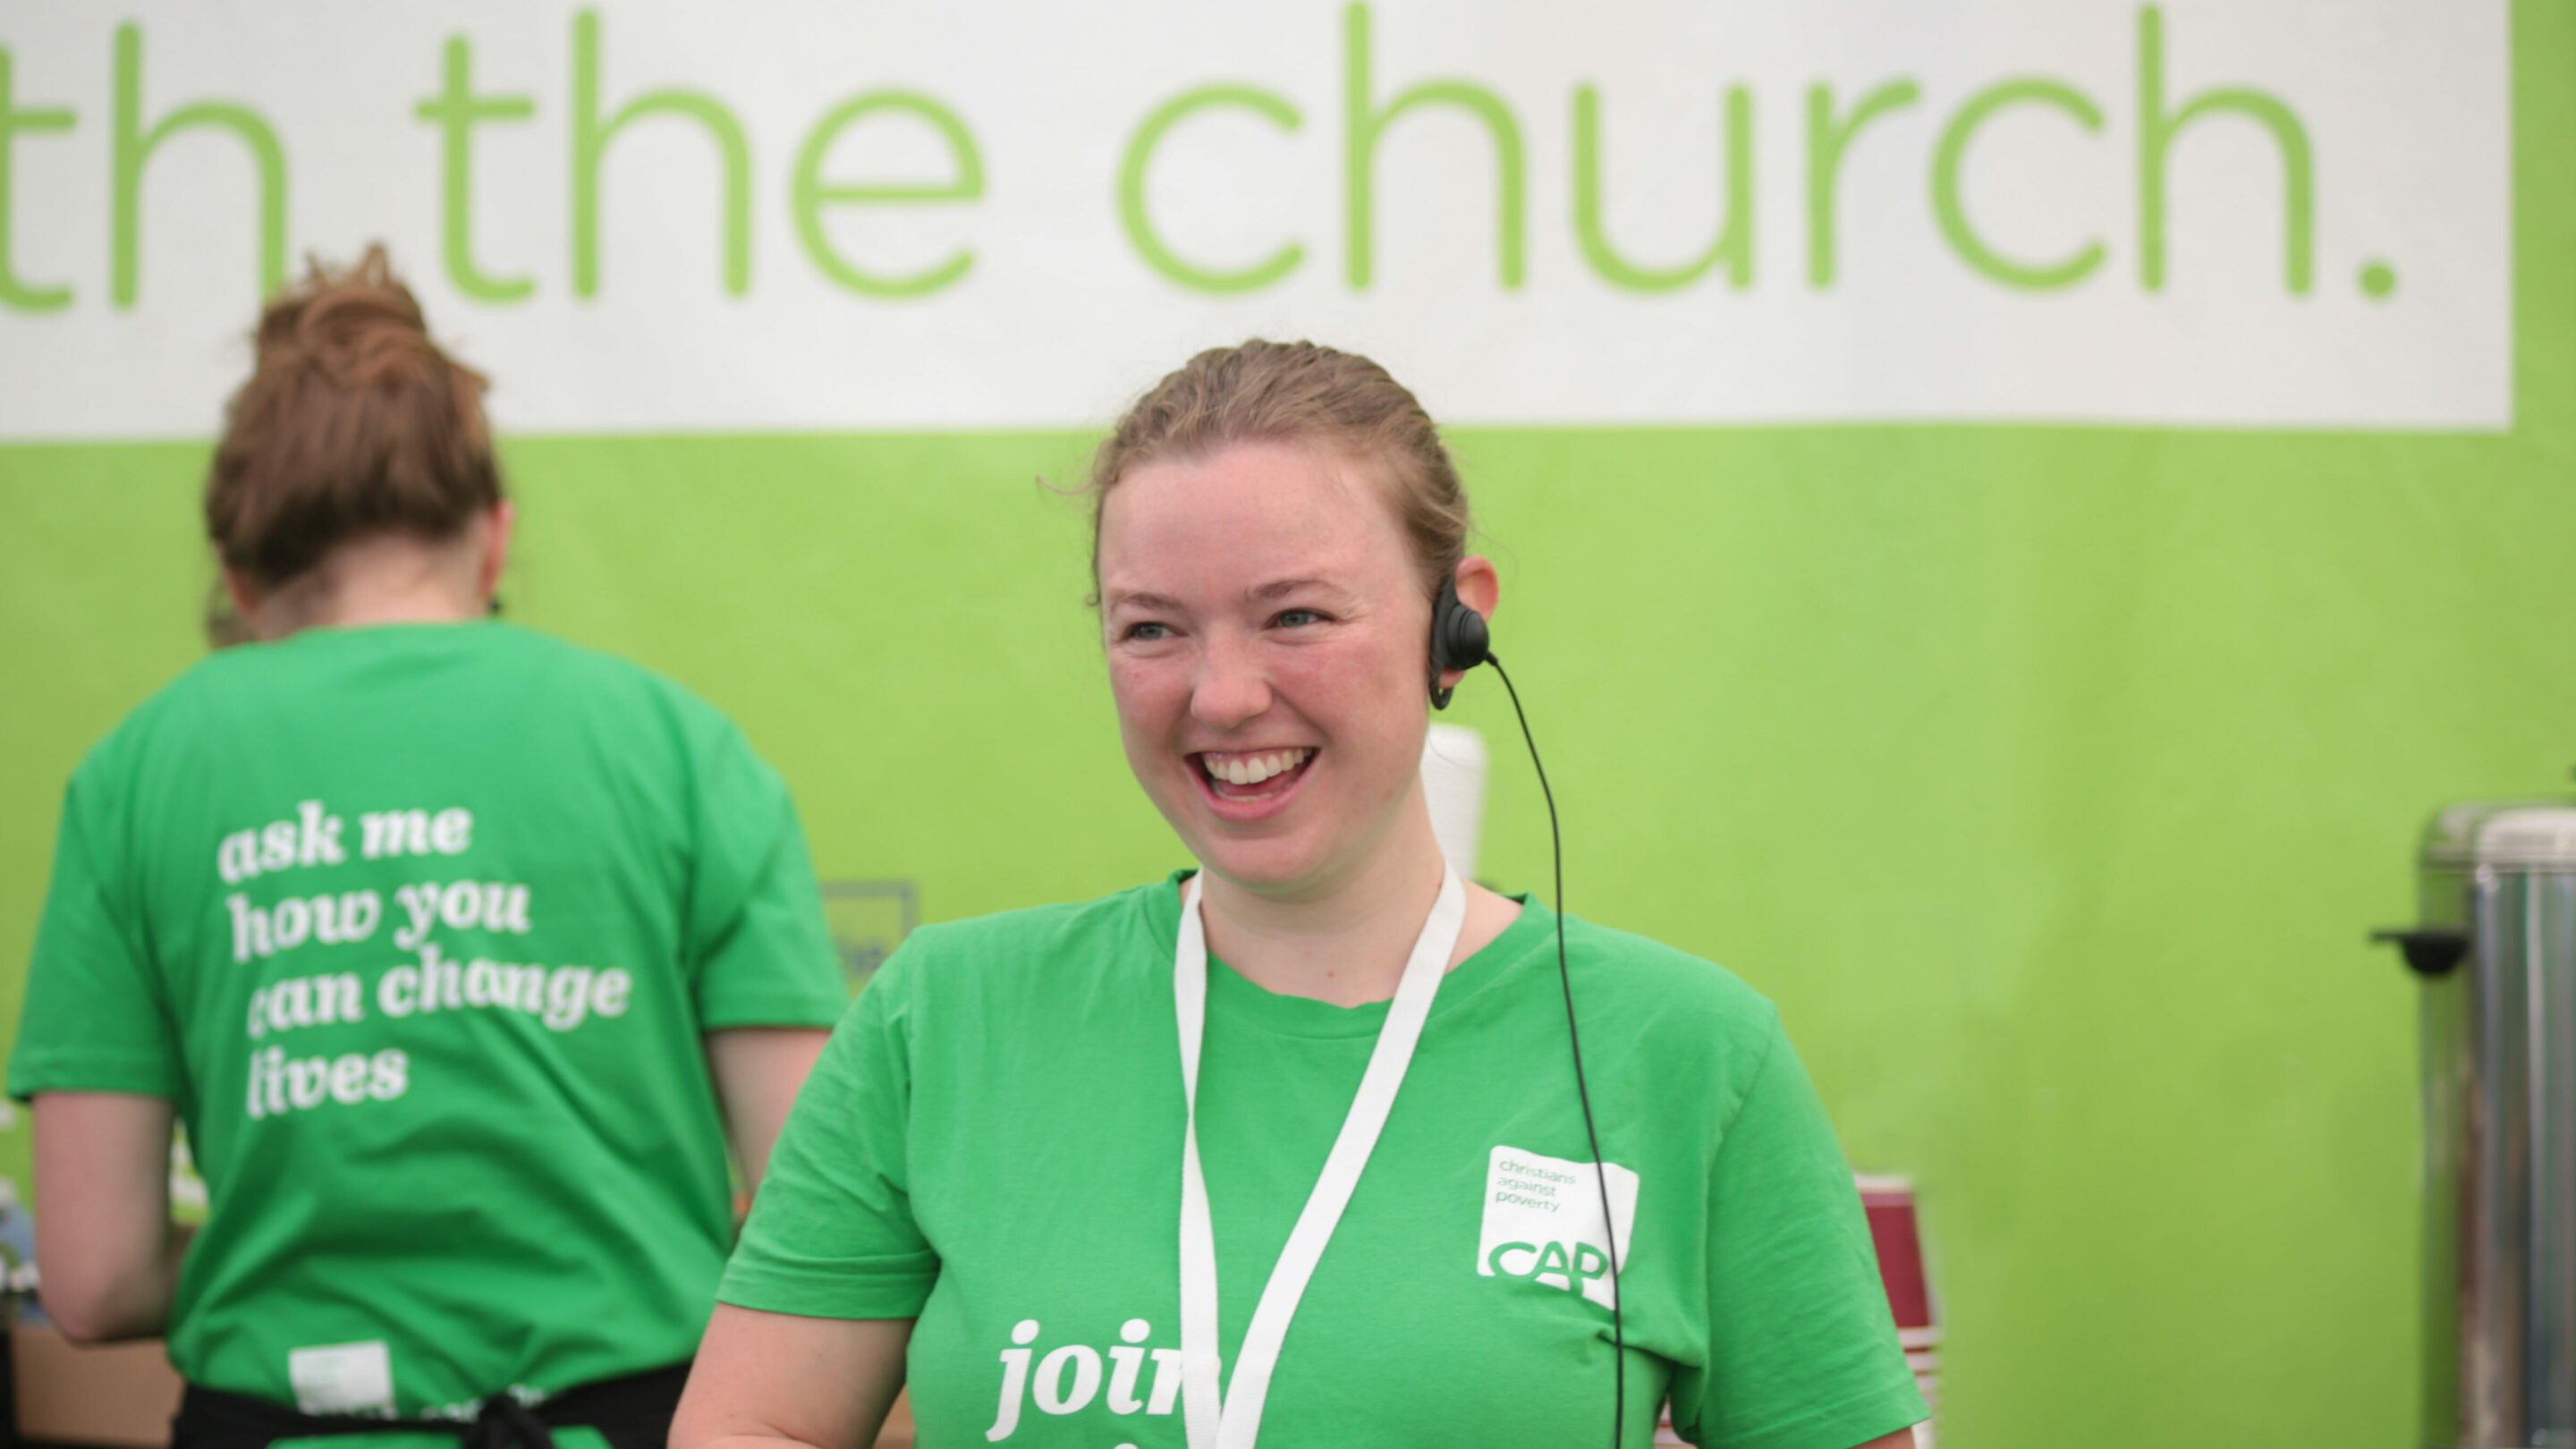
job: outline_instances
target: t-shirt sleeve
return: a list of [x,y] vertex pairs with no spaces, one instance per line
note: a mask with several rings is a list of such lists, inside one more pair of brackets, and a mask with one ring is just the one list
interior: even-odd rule
[[732,724],[717,717],[695,763],[696,797],[693,803],[698,849],[689,888],[686,948],[702,1028],[830,1026],[848,1002],[822,909],[819,887],[796,812],[781,777],[755,754]]
[[903,1005],[911,964],[899,949],[850,1009],[797,1097],[717,1293],[719,1301],[767,1311],[835,1318],[907,1318],[917,1316],[931,1291],[940,1265],[912,1214],[907,1153],[910,1089],[908,1012]]
[[1709,1182],[1709,1368],[1678,1373],[1671,1390],[1676,1427],[1692,1442],[1718,1449],[1849,1449],[1928,1417],[1895,1330],[1858,1193],[1829,1119],[1796,1053],[1774,1021],[1770,1046],[1721,1142]]
[[39,925],[8,1081],[8,1094],[21,1100],[51,1090],[123,1092],[180,1099],[184,1081],[181,1054],[163,984],[147,949],[135,891],[107,823],[111,795],[86,765],[67,792],[56,844],[51,882]]

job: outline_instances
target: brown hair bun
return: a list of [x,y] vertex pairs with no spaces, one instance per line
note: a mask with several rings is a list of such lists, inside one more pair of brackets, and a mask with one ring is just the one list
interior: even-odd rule
[[352,267],[336,270],[314,261],[305,280],[267,305],[257,327],[255,371],[231,398],[203,500],[207,531],[224,564],[273,589],[305,574],[344,541],[392,532],[443,542],[502,501],[503,493],[480,400],[487,382],[431,342],[419,303],[393,272],[382,245],[375,245]]

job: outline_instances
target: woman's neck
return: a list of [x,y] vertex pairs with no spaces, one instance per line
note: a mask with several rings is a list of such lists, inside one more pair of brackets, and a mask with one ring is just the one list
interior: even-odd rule
[[[1391,999],[1435,902],[1447,866],[1418,791],[1404,818],[1377,850],[1321,890],[1286,900],[1259,895],[1205,871],[1202,912],[1210,952],[1253,983],[1276,994],[1307,997],[1346,1007]],[[1453,968],[1499,934],[1520,909],[1517,903],[1470,884],[1467,921],[1444,969]]]
[[306,575],[260,599],[249,621],[260,639],[279,639],[306,628],[353,628],[387,624],[457,622],[483,616],[490,607],[478,588],[474,558],[452,543],[434,544],[392,534],[343,543]]

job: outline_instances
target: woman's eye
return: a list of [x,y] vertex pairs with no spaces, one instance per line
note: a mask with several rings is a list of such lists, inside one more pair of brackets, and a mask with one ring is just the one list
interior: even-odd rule
[[1281,627],[1296,628],[1324,621],[1324,616],[1315,610],[1301,608],[1284,611],[1274,619],[1274,625]]
[[1122,640],[1147,642],[1168,638],[1170,631],[1167,625],[1152,621],[1142,621],[1128,626],[1120,636]]

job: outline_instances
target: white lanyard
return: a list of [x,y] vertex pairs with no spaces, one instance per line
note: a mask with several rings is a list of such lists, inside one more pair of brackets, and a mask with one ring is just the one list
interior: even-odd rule
[[1200,901],[1201,875],[1193,875],[1184,888],[1175,965],[1175,993],[1188,1117],[1184,1140],[1179,1262],[1184,1419],[1188,1449],[1254,1449],[1268,1387],[1290,1321],[1387,1120],[1464,923],[1465,889],[1455,871],[1448,871],[1394,995],[1348,1115],[1264,1289],[1240,1348],[1229,1391],[1220,1399],[1218,1284],[1215,1245],[1196,1132],[1196,1098],[1207,992],[1207,957]]

